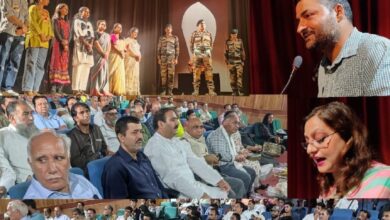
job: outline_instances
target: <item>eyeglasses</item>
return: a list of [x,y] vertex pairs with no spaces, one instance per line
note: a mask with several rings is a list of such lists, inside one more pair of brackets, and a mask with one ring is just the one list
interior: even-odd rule
[[192,129],[202,129],[205,127],[202,125],[197,126],[199,125],[197,125],[195,126],[193,126]]
[[302,142],[301,144],[304,150],[307,151],[309,144],[310,144],[317,149],[321,149],[326,148],[328,147],[329,141],[332,139],[328,139],[328,141],[326,144],[325,141],[326,139],[334,134],[335,134],[338,132],[336,131],[323,137],[318,140],[314,140],[310,142]]

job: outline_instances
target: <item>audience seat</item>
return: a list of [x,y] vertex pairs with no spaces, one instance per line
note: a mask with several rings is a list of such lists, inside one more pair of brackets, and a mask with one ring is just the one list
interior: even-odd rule
[[367,210],[370,214],[370,220],[378,220],[379,218],[379,213],[381,213],[377,210]]
[[267,212],[260,213],[264,216],[265,220],[272,220],[272,217],[271,212],[265,211]]
[[216,111],[209,111],[209,112],[212,117],[212,119],[218,118],[218,115]]
[[213,130],[207,130],[209,131],[205,131],[203,134],[203,135],[205,138],[206,140],[208,136],[212,131],[215,131]]
[[172,206],[171,202],[167,201],[168,202],[162,202],[160,205],[163,207],[172,207]]
[[125,209],[121,208],[123,209],[118,209],[116,215],[119,216],[123,216],[125,212]]
[[347,209],[334,209],[332,214],[330,218],[330,220],[352,220],[353,218],[353,210]]
[[104,157],[104,158],[92,161],[90,161],[87,165],[88,173],[90,182],[97,188],[100,194],[104,197],[103,192],[103,190],[101,180],[102,173],[106,162],[107,162],[110,157]]

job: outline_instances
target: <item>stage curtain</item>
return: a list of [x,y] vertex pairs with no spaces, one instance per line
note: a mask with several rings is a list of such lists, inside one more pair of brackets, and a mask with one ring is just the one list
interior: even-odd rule
[[[90,19],[96,30],[96,21],[102,19],[107,20],[107,32],[110,33],[114,23],[121,23],[123,28],[122,37],[129,37],[129,29],[134,26],[139,28],[138,42],[141,46],[142,59],[140,65],[141,94],[154,94],[158,80],[157,75],[158,69],[156,53],[159,36],[162,35],[165,26],[168,22],[169,14],[169,0],[109,0],[111,1],[103,0],[52,0],[49,6],[49,10],[52,15],[57,4],[61,2],[67,3],[69,7],[69,17],[72,21],[73,17],[78,11],[81,6],[87,6],[91,11]],[[156,65],[150,65],[150,60],[155,61]]]

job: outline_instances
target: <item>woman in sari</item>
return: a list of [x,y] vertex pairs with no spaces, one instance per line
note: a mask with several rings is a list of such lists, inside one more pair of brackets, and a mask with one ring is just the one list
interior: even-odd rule
[[368,141],[368,133],[366,128],[358,117],[353,113],[349,107],[342,103],[338,102],[332,102],[318,107],[316,107],[305,119],[305,124],[304,131],[305,141],[302,145],[308,154],[313,160],[317,168],[319,173],[317,178],[319,182],[321,191],[321,197],[326,198],[338,198],[342,197],[351,198],[390,198],[390,166],[385,165],[373,160]]
[[95,39],[94,46],[95,50],[94,57],[94,61],[95,65],[91,68],[90,75],[90,95],[96,95],[100,96],[102,95],[109,96],[113,95],[109,91],[109,72],[108,59],[111,49],[111,38],[109,34],[105,32],[106,28],[106,20],[97,20],[97,30],[95,34]]
[[68,72],[69,47],[70,27],[68,20],[68,6],[63,3],[59,3],[56,8],[52,20],[54,32],[55,37],[53,42],[51,58],[50,67],[49,77],[51,86],[51,91],[53,94],[58,93],[62,94],[63,87],[70,84],[70,78]]
[[137,40],[138,34],[138,28],[134,27],[132,27],[129,32],[130,36],[129,37],[125,39],[126,45],[125,63],[126,77],[126,95],[134,96],[142,94],[140,92],[139,69],[139,64],[141,60],[141,57],[140,46]]
[[110,92],[115,95],[120,96],[125,95],[125,68],[124,63],[125,51],[125,47],[124,40],[120,39],[120,35],[122,32],[122,25],[118,23],[115,23],[113,29],[111,36],[111,51],[109,57],[109,80]]

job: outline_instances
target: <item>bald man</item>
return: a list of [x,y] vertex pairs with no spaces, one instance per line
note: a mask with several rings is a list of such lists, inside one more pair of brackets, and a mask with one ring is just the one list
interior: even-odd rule
[[27,145],[28,157],[28,161],[34,174],[32,181],[23,199],[93,199],[100,199],[101,197],[98,191],[87,179],[80,175],[73,174],[69,172],[70,164],[70,139],[63,135],[59,135],[51,131],[46,131],[31,137]]

